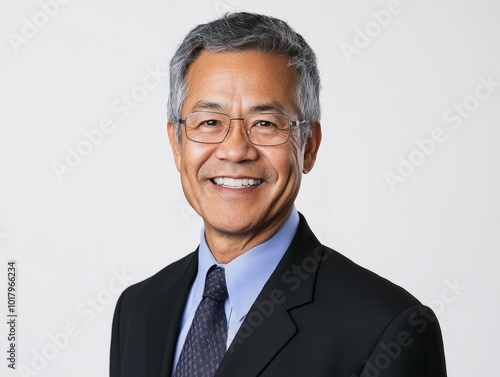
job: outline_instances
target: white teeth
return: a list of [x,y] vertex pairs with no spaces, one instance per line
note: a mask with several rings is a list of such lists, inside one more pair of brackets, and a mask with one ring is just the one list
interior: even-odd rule
[[237,179],[225,177],[218,177],[213,179],[214,182],[218,185],[225,186],[223,187],[237,188],[241,188],[259,185],[262,181],[258,179],[246,179],[248,178],[241,179]]

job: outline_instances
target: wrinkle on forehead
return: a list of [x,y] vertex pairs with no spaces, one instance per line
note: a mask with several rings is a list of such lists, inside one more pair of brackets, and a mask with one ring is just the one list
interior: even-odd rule
[[[214,53],[205,49],[191,65],[187,73],[186,78],[188,93],[182,112],[184,116],[189,112],[203,110],[225,112],[232,116],[239,116],[251,113],[267,111],[282,113],[290,116],[298,111],[295,101],[295,86],[297,79],[297,74],[295,70],[288,66],[288,59],[285,55],[267,54],[251,50],[243,52],[222,52]],[[254,70],[258,70],[259,74],[255,75]],[[266,59],[261,58],[266,55]]]

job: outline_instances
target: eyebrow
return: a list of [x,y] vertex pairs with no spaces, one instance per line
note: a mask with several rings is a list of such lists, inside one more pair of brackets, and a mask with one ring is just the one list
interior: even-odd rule
[[[283,106],[279,102],[274,101],[265,103],[255,105],[249,108],[249,114],[263,112],[272,111],[283,114]],[[215,102],[203,101],[199,101],[193,106],[193,111],[206,110],[218,111],[220,112],[224,111],[223,106],[219,103]]]
[[193,106],[193,111],[205,110],[209,110],[222,111],[223,109],[221,104],[214,102],[203,101],[199,101]]
[[256,113],[270,111],[272,111],[283,114],[283,107],[280,103],[273,101],[273,102],[255,105],[250,108],[250,113]]

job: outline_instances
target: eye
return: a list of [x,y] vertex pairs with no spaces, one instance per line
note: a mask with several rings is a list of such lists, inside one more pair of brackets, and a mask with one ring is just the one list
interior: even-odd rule
[[276,124],[268,120],[256,120],[258,121],[254,122],[253,126],[264,128],[271,128],[276,127]]
[[205,120],[201,121],[198,127],[207,127],[211,128],[216,127],[223,126],[222,122],[220,120],[212,119],[207,119],[209,120]]

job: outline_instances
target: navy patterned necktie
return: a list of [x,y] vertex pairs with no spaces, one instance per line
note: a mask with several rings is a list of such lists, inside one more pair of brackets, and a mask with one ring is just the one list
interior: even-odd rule
[[191,326],[188,333],[179,358],[173,377],[213,377],[223,356],[226,351],[227,331],[227,322],[225,314],[224,305],[225,300],[228,296],[225,278],[224,268],[215,266],[209,270],[207,275],[203,297],[197,309]]

